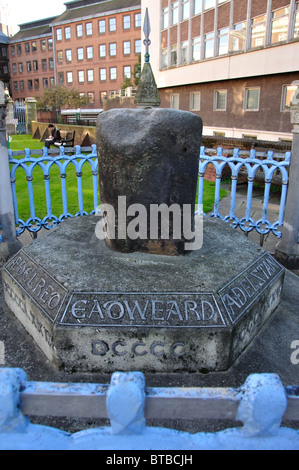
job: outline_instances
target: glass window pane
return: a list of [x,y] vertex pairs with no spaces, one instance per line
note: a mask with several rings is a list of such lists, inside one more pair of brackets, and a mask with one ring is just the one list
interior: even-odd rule
[[252,22],[251,47],[257,47],[264,46],[265,42],[266,22],[266,15],[262,15],[258,17],[253,19]]
[[210,58],[214,56],[214,33],[210,33],[205,35],[205,58]]
[[236,24],[233,26],[233,30],[230,31],[229,50],[231,52],[241,51],[245,50],[246,40],[246,25],[245,21],[240,23]]
[[200,36],[196,37],[192,40],[192,60],[195,61],[200,60],[201,54],[201,40]]
[[272,32],[271,43],[275,43],[287,40],[288,36],[289,18],[289,7],[287,7],[277,10],[272,13],[273,18],[272,21]]
[[257,89],[248,89],[246,90],[245,99],[246,97],[245,108],[247,110],[258,110],[259,108],[259,102],[260,90],[256,88]]

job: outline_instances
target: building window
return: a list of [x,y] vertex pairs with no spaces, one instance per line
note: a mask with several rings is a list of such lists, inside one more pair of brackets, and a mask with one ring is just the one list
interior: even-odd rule
[[24,91],[24,80],[21,80],[20,83],[20,91]]
[[190,0],[183,0],[182,3],[182,20],[185,20],[189,18],[190,12]]
[[87,73],[87,81],[89,82],[93,82],[94,80],[94,70],[88,70]]
[[56,30],[56,37],[57,41],[61,41],[62,39],[62,29],[60,28]]
[[140,54],[141,52],[141,40],[135,40],[135,52],[136,54]]
[[200,14],[202,11],[202,0],[194,0],[194,15]]
[[18,91],[18,82],[16,81],[14,81],[14,91]]
[[72,50],[66,50],[66,62],[72,62]]
[[40,43],[41,47],[41,51],[44,52],[46,51],[46,40],[41,40]]
[[30,78],[27,82],[27,84],[28,90],[32,90],[33,88],[33,82]]
[[[30,53],[30,45],[29,43],[25,43],[25,52],[26,54]],[[21,52],[21,48],[20,50],[18,45],[17,47],[17,51],[19,55]]]
[[131,25],[131,19],[130,15],[127,15],[123,16],[123,29],[126,30],[130,29]]
[[109,21],[109,31],[112,32],[116,31],[116,18],[110,18]]
[[63,85],[64,83],[64,74],[63,72],[59,72],[58,75],[58,81],[59,85]]
[[109,54],[111,57],[116,56],[117,51],[116,47],[116,43],[111,43],[109,46]]
[[78,71],[78,82],[80,83],[84,83],[85,78],[84,75],[84,71]]
[[[12,64],[12,70],[13,74],[16,74],[17,72],[17,66],[14,62],[14,64]],[[28,62],[27,64],[27,72],[28,70]]]
[[170,107],[173,109],[179,109],[179,94],[171,94],[170,99]]
[[11,56],[14,57],[15,55],[15,46],[11,46],[10,53],[11,51]]
[[296,10],[295,23],[294,34],[294,38],[299,38],[299,3],[296,3]]
[[169,24],[169,11],[168,7],[167,7],[162,10],[162,25],[163,29],[164,29],[168,28]]
[[86,23],[86,36],[91,36],[93,32],[93,26],[91,22],[87,22],[89,23]]
[[101,44],[99,47],[99,52],[100,58],[102,58],[106,57],[106,44]]
[[266,15],[262,15],[258,17],[257,17],[252,20],[251,31],[251,46],[252,48],[264,46],[265,44],[266,22]]
[[288,37],[289,19],[289,7],[285,7],[272,12],[272,29],[271,42],[274,43],[280,42],[282,41],[286,41]]
[[141,26],[141,13],[137,13],[136,15],[135,13],[135,28],[140,28]]
[[51,51],[53,50],[53,40],[52,39],[48,39],[48,50]]
[[63,51],[58,51],[57,54],[57,62],[58,64],[62,64],[63,62]]
[[110,70],[110,80],[116,80],[117,78],[117,68],[115,67],[111,67]]
[[71,28],[69,27],[65,27],[65,39],[67,40],[71,39]]
[[193,61],[197,61],[200,60],[201,56],[201,37],[199,36],[197,37],[195,37],[192,41],[192,59]]
[[183,65],[188,63],[188,41],[185,41],[181,43],[181,64]]
[[67,82],[68,84],[73,83],[73,73],[71,72],[67,72],[66,77],[67,75]]
[[214,93],[214,110],[217,111],[226,111],[227,101],[227,90],[216,90]]
[[229,27],[221,29],[218,32],[218,55],[224,55],[228,53],[229,41]]
[[295,92],[297,90],[297,86],[288,85],[284,85],[283,88],[282,92],[282,96],[281,111],[289,111],[291,106],[291,102]]
[[129,66],[124,66],[124,78],[131,79],[131,67]]
[[82,48],[78,48],[77,51],[77,57],[78,61],[80,61],[84,59],[84,49]]
[[230,52],[244,51],[245,50],[246,40],[246,23],[244,22],[240,22],[242,23],[235,24],[230,32],[229,49]]
[[205,46],[205,58],[210,58],[214,57],[214,33],[209,33],[204,36]]
[[260,88],[247,88],[245,89],[244,102],[244,107],[245,111],[259,111],[260,92]]
[[55,86],[55,81],[54,77],[50,77],[50,86]]
[[200,92],[194,92],[190,93],[190,110],[193,111],[200,111],[200,104],[201,96]]
[[211,9],[209,8],[213,8],[215,7],[216,1],[214,0],[204,0],[204,10]]
[[179,2],[177,1],[172,4],[172,25],[174,25],[178,23],[178,18],[179,6]]
[[95,102],[95,96],[94,92],[88,92],[87,95],[88,100],[88,104],[94,104]]
[[103,105],[104,101],[107,97],[107,92],[100,92],[100,101],[101,105]]
[[102,68],[101,70],[100,68],[100,81],[106,81],[107,77],[107,72],[106,68]]
[[100,20],[99,23],[99,32],[100,34],[104,34],[106,32],[105,21],[106,20]]
[[87,59],[93,59],[93,46],[89,46],[88,48],[87,46]]
[[47,70],[47,59],[42,59],[42,70],[45,71]]
[[168,59],[168,49],[166,48],[162,48],[161,53],[161,67],[163,68],[167,67],[168,63],[167,57]]
[[177,64],[177,46],[176,44],[171,46],[171,66],[176,66]]
[[54,69],[54,62],[53,58],[50,58],[49,61],[49,69],[52,70]]
[[37,90],[39,89],[39,79],[34,79],[34,89]]
[[76,27],[76,30],[77,38],[83,37],[83,26],[82,24],[78,24]]
[[19,73],[23,73],[23,63],[19,63],[18,65],[19,71]]
[[28,62],[27,63],[27,72],[31,72],[32,70],[32,66],[30,61]]
[[35,41],[31,43],[32,52],[35,53],[37,50],[37,45],[36,41]]
[[38,61],[34,60],[33,63],[33,69],[34,71],[38,71]]
[[123,44],[123,53],[124,55],[128,55],[132,52],[131,51],[130,41],[125,41]]

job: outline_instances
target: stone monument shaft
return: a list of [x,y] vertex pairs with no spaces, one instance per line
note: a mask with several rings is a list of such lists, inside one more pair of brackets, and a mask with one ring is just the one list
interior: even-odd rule
[[[98,119],[97,139],[99,159],[100,199],[102,204],[108,204],[114,208],[115,216],[112,220],[107,219],[108,228],[106,241],[110,247],[118,251],[126,252],[141,251],[153,254],[177,255],[185,253],[184,245],[185,239],[182,232],[175,231],[172,207],[180,208],[181,228],[184,206],[190,207],[190,227],[194,224],[195,203],[198,175],[198,166],[202,133],[202,121],[200,117],[192,113],[170,109],[152,108],[154,109],[115,109],[101,114]],[[125,223],[127,229],[132,218],[133,212],[127,213],[128,208],[136,204],[141,205],[147,215],[146,228],[140,226],[141,238],[131,239],[124,227],[120,228],[121,223]],[[170,213],[160,217],[157,236],[152,237],[150,214],[152,208],[162,205]],[[120,197],[126,203],[126,207],[119,204]],[[165,229],[169,227],[169,237],[165,236]],[[111,233],[115,234],[114,240],[110,237]]]

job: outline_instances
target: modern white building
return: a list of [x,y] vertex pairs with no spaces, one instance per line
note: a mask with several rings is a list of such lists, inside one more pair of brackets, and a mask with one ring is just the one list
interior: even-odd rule
[[150,60],[161,97],[161,106],[187,110],[200,114],[204,122],[204,134],[231,137],[250,137],[264,140],[287,141],[292,139],[290,116],[290,100],[295,89],[294,82],[299,79],[299,0],[142,0],[142,16],[148,7],[151,27]]

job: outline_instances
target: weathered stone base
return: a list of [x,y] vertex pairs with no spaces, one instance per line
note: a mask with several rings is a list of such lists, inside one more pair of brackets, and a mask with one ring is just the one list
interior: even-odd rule
[[144,372],[187,372],[227,370],[257,334],[280,302],[285,269],[266,252],[220,220],[204,219],[203,248],[184,256],[165,256],[136,253],[125,254],[112,251],[95,237],[95,228],[99,218],[91,216],[68,220],[15,255],[2,270],[3,287],[6,303],[53,365],[68,371],[97,371],[106,372],[136,370]]

